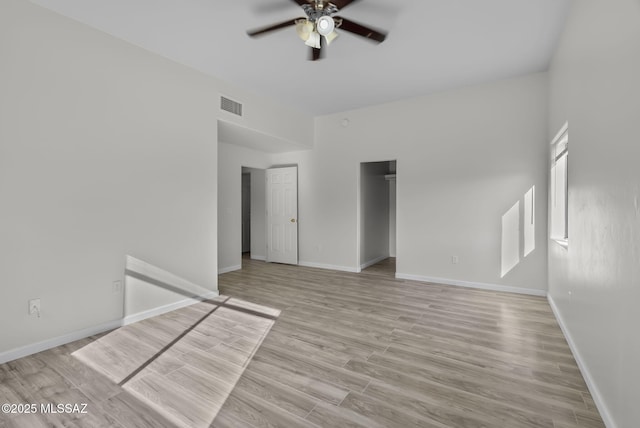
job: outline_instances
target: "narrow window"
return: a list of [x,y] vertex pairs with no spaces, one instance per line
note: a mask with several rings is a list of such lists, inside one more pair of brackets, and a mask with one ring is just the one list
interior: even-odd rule
[[524,235],[524,255],[525,257],[535,250],[535,186],[533,186],[524,194],[524,223],[523,227]]
[[568,124],[565,124],[558,134],[551,143],[551,166],[550,189],[550,219],[551,223],[550,232],[550,238],[564,245],[568,244]]

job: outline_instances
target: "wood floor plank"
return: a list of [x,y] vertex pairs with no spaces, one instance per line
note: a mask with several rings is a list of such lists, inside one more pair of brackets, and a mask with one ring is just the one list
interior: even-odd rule
[[295,323],[289,323],[284,320],[280,320],[274,327],[273,331],[280,333],[289,337],[298,339],[320,347],[333,350],[351,356],[355,356],[368,357],[374,350],[383,351],[387,348],[388,344],[375,341],[365,341],[360,338],[355,338],[342,334],[333,330],[323,330],[322,328],[306,326]]
[[115,418],[124,428],[177,428],[176,424],[168,419],[164,414],[158,412],[143,401],[129,392],[124,391],[119,394],[107,400],[100,405],[103,411]]
[[582,410],[576,409],[575,412],[578,426],[586,428],[606,428],[604,424],[597,411],[592,411]]
[[344,365],[352,356],[339,351],[295,338],[288,335],[282,334],[277,331],[271,331],[268,337],[263,343],[264,345],[277,348],[289,349],[299,354],[313,355],[315,359],[326,362],[329,364],[340,367]]
[[296,313],[294,311],[286,312],[280,319],[281,322],[288,321],[303,323],[310,325],[320,326],[326,330],[333,329],[337,332],[348,332],[370,340],[375,343],[387,343],[390,335],[394,327],[387,325],[381,327],[373,323],[363,323],[364,320],[354,317],[349,318],[343,314],[342,316],[325,316],[321,314],[314,314],[313,318],[309,320],[309,314],[311,311],[306,308],[307,310]]
[[[0,405],[5,403],[10,404],[29,403],[33,400],[31,395],[24,385],[25,381],[20,382],[21,374],[14,374],[12,371],[8,370],[0,383]],[[4,417],[11,417],[11,413],[9,415]],[[8,368],[7,364],[3,365]]]
[[52,426],[74,427],[81,428],[85,427],[100,428],[117,428],[122,426],[115,418],[108,413],[102,411],[98,405],[77,389],[73,388],[65,390],[59,390],[52,394],[45,395],[34,395],[35,402],[42,404],[49,404],[56,407],[60,405],[62,406],[71,405],[71,411],[57,411],[44,414],[45,420]]
[[310,377],[296,371],[273,364],[254,359],[249,366],[247,370],[253,370],[264,376],[275,380],[301,392],[333,404],[338,404],[345,398],[349,390],[332,384],[324,380]]
[[213,420],[234,386],[223,383],[217,378],[203,370],[187,365],[169,374],[164,378],[172,384],[184,388],[188,388],[189,393],[193,393],[203,400],[200,411],[207,416],[207,419]]
[[56,348],[51,350],[35,355],[43,364],[50,367],[82,392],[93,401],[100,401],[105,400],[120,393],[121,389],[116,383],[106,378],[95,370],[80,361],[60,348]]
[[234,385],[244,368],[227,360],[217,357],[213,354],[205,351],[197,350],[181,355],[180,359],[189,365],[207,372],[216,377],[220,381],[228,383],[226,384]]
[[318,399],[287,386],[271,378],[263,376],[254,370],[250,369],[245,371],[243,375],[236,385],[236,389],[245,390],[250,393],[263,399],[271,404],[281,408],[297,416],[304,418],[322,401]]
[[248,350],[239,349],[230,345],[223,343],[221,343],[211,348],[207,349],[208,353],[213,355],[220,359],[231,362],[241,367],[245,367],[250,361],[252,356],[252,352]]
[[45,366],[36,372],[21,375],[18,379],[30,397],[47,399],[56,394],[67,391],[74,387],[67,379],[57,373],[50,366]]
[[[214,411],[209,412],[208,401],[204,398],[200,396],[188,387],[181,387],[172,382],[166,381],[164,378],[155,376],[143,376],[132,381],[125,386],[126,390],[150,403],[151,407],[154,407],[157,412],[162,414],[178,425],[187,428],[201,428],[209,426],[215,415]],[[190,409],[186,413],[184,409]]]
[[334,326],[323,324],[322,322],[305,320],[301,318],[297,319],[287,318],[280,318],[277,324],[285,330],[293,331],[300,330],[317,334],[323,336],[330,336],[332,340],[336,340],[354,347],[358,347],[369,352],[376,350],[380,351],[384,351],[390,343],[391,337],[380,336],[367,334],[360,331],[355,331],[343,326]]
[[310,413],[306,418],[311,422],[323,427],[360,428],[386,428],[387,426],[383,422],[379,422],[357,411],[344,407],[340,407],[326,403],[320,402]]
[[45,415],[35,414],[25,414],[21,415],[18,415],[12,418],[8,418],[0,419],[0,427],[5,428],[48,428],[51,426],[46,420]]
[[598,412],[597,407],[597,406],[590,393],[588,392],[582,392],[582,394],[585,404],[586,410],[597,413]]
[[262,337],[257,338],[253,337],[249,338],[245,337],[241,337],[240,339],[236,340],[229,344],[230,348],[236,349],[245,353],[253,354],[257,349],[266,335],[265,333]]
[[[249,425],[253,427],[260,428],[266,427],[273,428],[314,428],[318,426],[281,408],[273,405],[259,397],[239,388],[227,400],[223,409],[219,414],[223,415],[230,413],[238,420],[243,422],[245,426]],[[215,427],[215,420],[213,424]]]
[[241,427],[246,428],[255,428],[255,426],[243,420],[236,416],[231,412],[227,410],[223,412],[218,414],[215,419],[210,426],[212,428],[237,428]]
[[267,361],[278,366],[292,370],[300,374],[304,374],[308,377],[326,380],[331,383],[339,387],[353,391],[363,391],[370,381],[369,377],[360,375],[352,372],[341,367],[337,367],[316,359],[311,355],[298,354],[291,351],[278,348],[273,348],[267,345],[263,345],[259,352],[254,357],[254,361]]
[[106,336],[73,353],[74,357],[95,370],[106,376],[114,382],[118,383],[134,372],[156,354],[157,350],[141,341],[132,339],[125,334],[112,333],[112,335]]
[[372,397],[361,394],[350,392],[340,406],[352,410],[381,422],[390,427],[407,428],[411,427],[420,428],[447,428],[447,426],[429,419],[426,415],[419,416],[414,413],[404,411],[391,404],[388,404],[388,400],[378,400]]

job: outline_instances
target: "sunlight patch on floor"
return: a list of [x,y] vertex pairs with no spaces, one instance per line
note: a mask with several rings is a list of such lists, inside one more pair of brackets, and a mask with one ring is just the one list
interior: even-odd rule
[[104,336],[72,354],[76,358],[107,377],[179,426],[194,428],[209,427],[279,315],[279,310],[258,305],[235,298],[220,297],[122,327]]

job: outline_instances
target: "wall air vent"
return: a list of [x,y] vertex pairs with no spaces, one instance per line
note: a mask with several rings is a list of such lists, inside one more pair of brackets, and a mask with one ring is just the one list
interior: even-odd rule
[[235,114],[239,116],[242,116],[242,104],[222,96],[221,97],[221,109],[228,112]]

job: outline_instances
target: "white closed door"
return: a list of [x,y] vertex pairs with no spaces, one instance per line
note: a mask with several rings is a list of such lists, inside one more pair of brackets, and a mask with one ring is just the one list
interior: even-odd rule
[[297,167],[267,168],[266,175],[267,237],[267,262],[273,262],[291,264],[298,264],[298,227],[297,204]]

